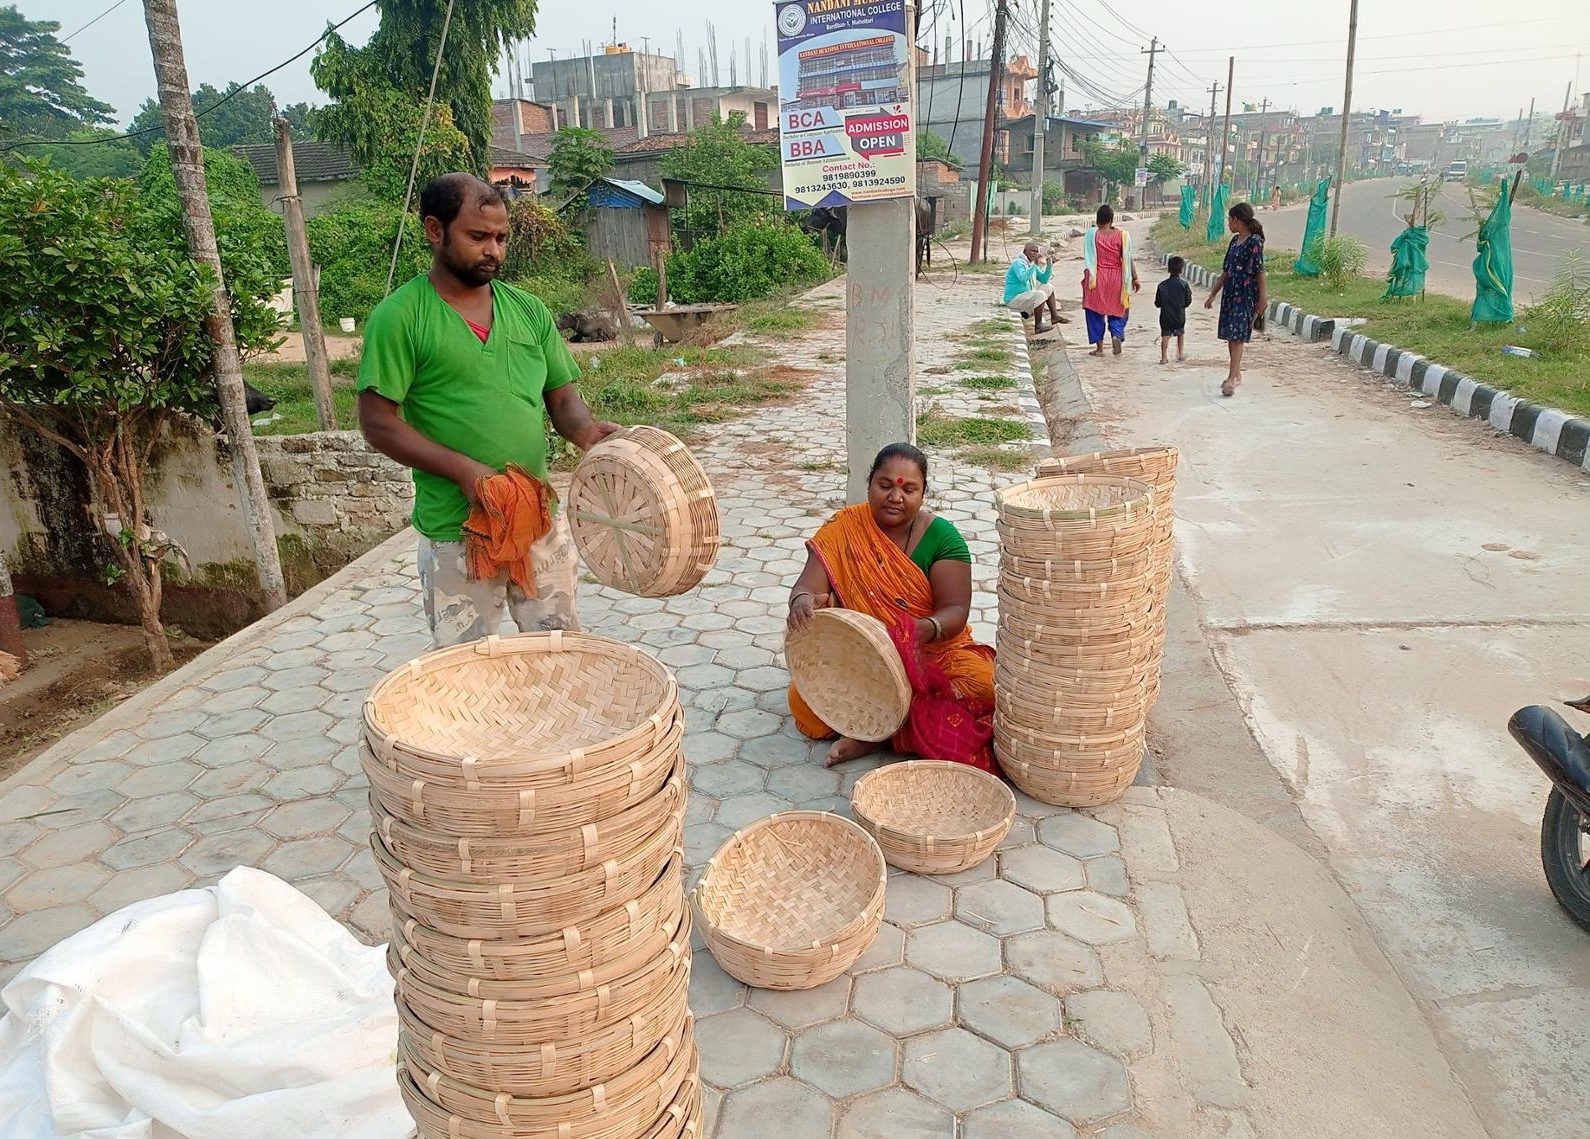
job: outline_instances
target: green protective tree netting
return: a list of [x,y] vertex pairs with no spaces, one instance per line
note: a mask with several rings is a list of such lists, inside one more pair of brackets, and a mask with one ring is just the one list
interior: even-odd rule
[[1210,209],[1206,231],[1206,239],[1212,242],[1220,239],[1226,233],[1226,214],[1228,195],[1228,187],[1222,183],[1215,189]]
[[1197,192],[1194,187],[1184,185],[1180,192],[1180,200],[1179,223],[1185,231],[1190,231],[1195,213]]
[[1383,299],[1419,296],[1424,290],[1428,264],[1427,250],[1429,239],[1428,229],[1423,226],[1408,226],[1391,243],[1392,262],[1388,276],[1388,283]]
[[1320,179],[1311,198],[1299,257],[1294,261],[1294,271],[1300,275],[1312,277],[1320,275],[1321,269],[1313,244],[1325,234],[1329,201],[1330,179]]
[[1474,322],[1505,323],[1513,321],[1513,260],[1510,231],[1511,211],[1511,194],[1505,186],[1490,214],[1481,225],[1476,237],[1477,252],[1473,265],[1477,293],[1470,314]]

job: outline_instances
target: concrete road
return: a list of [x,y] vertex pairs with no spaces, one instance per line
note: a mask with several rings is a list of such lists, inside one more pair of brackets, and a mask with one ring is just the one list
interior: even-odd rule
[[[1204,691],[1167,692],[1155,717],[1162,779],[1213,797],[1285,834],[1291,800],[1306,829],[1297,844],[1320,853],[1357,904],[1428,1019],[1452,1070],[1495,1139],[1576,1139],[1590,1133],[1583,1066],[1590,1053],[1590,939],[1559,912],[1540,873],[1537,828],[1549,784],[1506,735],[1505,719],[1517,706],[1590,692],[1590,596],[1583,573],[1590,560],[1590,477],[1436,408],[1410,411],[1407,398],[1320,348],[1280,339],[1252,346],[1244,385],[1235,400],[1218,397],[1224,354],[1204,309],[1190,313],[1191,361],[1160,368],[1155,345],[1135,337],[1123,359],[1075,359],[1105,440],[1114,447],[1168,441],[1183,449],[1178,489],[1178,566],[1202,642],[1173,641],[1171,653],[1212,658],[1221,676]],[[1208,746],[1209,730],[1235,700],[1270,769],[1260,778],[1234,749]],[[1186,661],[1167,658],[1167,677],[1186,671]]]
[[[1516,302],[1530,303],[1551,284],[1564,253],[1573,249],[1590,256],[1590,225],[1521,206],[1515,210],[1513,228]],[[1369,247],[1369,272],[1384,273],[1390,265],[1389,244],[1406,224],[1404,217],[1410,207],[1395,195],[1416,179],[1399,178],[1349,183],[1342,198],[1340,231],[1357,237]],[[1446,216],[1432,231],[1429,250],[1430,266],[1427,282],[1429,289],[1467,300],[1473,297],[1472,263],[1475,253],[1470,204],[1466,185],[1445,183],[1435,209]],[[1273,214],[1263,210],[1260,216],[1271,244],[1298,249],[1306,220],[1306,203]]]

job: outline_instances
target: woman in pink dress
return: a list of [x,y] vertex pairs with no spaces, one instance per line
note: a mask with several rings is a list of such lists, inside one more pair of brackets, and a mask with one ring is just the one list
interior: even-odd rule
[[[1096,212],[1096,226],[1089,229],[1084,238],[1083,302],[1089,342],[1095,346],[1090,355],[1102,357],[1104,335],[1108,332],[1112,340],[1112,352],[1118,356],[1122,350],[1130,304],[1130,292],[1140,290],[1140,282],[1132,259],[1129,235],[1114,227],[1114,212],[1109,204],[1102,204]],[[1128,271],[1130,275],[1130,291],[1127,287]]]

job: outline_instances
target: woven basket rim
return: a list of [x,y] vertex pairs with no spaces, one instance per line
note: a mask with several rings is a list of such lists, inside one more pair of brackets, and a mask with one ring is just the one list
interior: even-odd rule
[[[840,606],[814,611],[810,627],[785,639],[785,661],[796,689],[818,717],[844,736],[876,742],[891,738],[909,714],[911,687],[904,665],[884,623],[868,614]],[[843,710],[834,708],[830,696],[837,679],[825,672],[822,676],[805,675],[805,647],[824,637],[841,637],[875,650],[889,683],[887,692],[876,689],[868,693],[883,710],[883,721],[893,724],[885,734],[877,737],[875,728],[855,733],[856,723],[835,723],[839,719],[846,719]],[[855,687],[845,685],[853,694]]]
[[[740,949],[768,956],[783,955],[802,955],[846,940],[869,921],[874,907],[881,908],[886,890],[888,871],[887,863],[875,839],[856,823],[831,812],[811,810],[791,810],[766,816],[738,830],[721,844],[708,861],[695,887],[690,893],[690,904],[704,930],[710,930],[713,937]],[[823,941],[799,945],[769,945],[745,940],[727,931],[701,907],[700,898],[720,859],[726,852],[763,830],[785,825],[797,821],[809,821],[850,831],[864,840],[864,847],[874,862],[876,886],[868,905]]]
[[[885,765],[863,775],[851,790],[851,808],[859,816],[865,816],[868,824],[892,839],[903,842],[976,843],[1003,829],[1008,829],[1015,812],[1014,794],[998,777],[965,764],[934,760],[907,760]],[[907,830],[895,824],[881,821],[868,812],[865,797],[868,792],[893,780],[907,778],[913,773],[933,776],[939,773],[982,783],[998,790],[1008,802],[1008,810],[1000,819],[975,831],[952,834],[935,833],[924,830]]]
[[663,696],[652,713],[630,728],[591,747],[575,749],[538,759],[533,768],[553,769],[568,764],[575,755],[625,744],[641,737],[647,731],[662,731],[678,707],[678,685],[671,671],[639,647],[595,634],[565,630],[489,636],[479,641],[433,650],[399,666],[372,687],[361,708],[366,737],[378,759],[390,762],[373,743],[378,739],[387,748],[397,747],[423,759],[442,762],[458,758],[448,753],[404,743],[396,739],[380,720],[380,706],[398,684],[423,673],[480,663],[481,657],[488,661],[510,654],[564,653],[574,651],[627,658],[662,679]]
[[[1087,522],[1116,520],[1143,512],[1153,513],[1154,486],[1145,480],[1123,475],[1081,474],[1064,474],[1032,479],[1002,489],[995,498],[999,515],[1018,524],[1031,521],[1052,522]],[[1025,506],[1020,503],[1021,496],[1065,486],[1082,487],[1110,487],[1131,496],[1120,502],[1100,507],[1065,509]]]

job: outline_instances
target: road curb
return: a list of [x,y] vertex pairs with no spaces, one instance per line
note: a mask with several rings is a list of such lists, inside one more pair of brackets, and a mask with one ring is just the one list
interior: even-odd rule
[[[1539,405],[1486,384],[1411,351],[1371,339],[1334,320],[1305,313],[1287,302],[1271,301],[1266,316],[1309,342],[1329,341],[1333,350],[1352,362],[1398,382],[1468,418],[1484,421],[1497,431],[1510,434],[1551,455],[1590,472],[1590,419],[1573,416],[1560,409]],[[1212,284],[1218,274],[1190,264],[1185,273],[1196,284]],[[1159,254],[1162,264],[1169,255]]]

